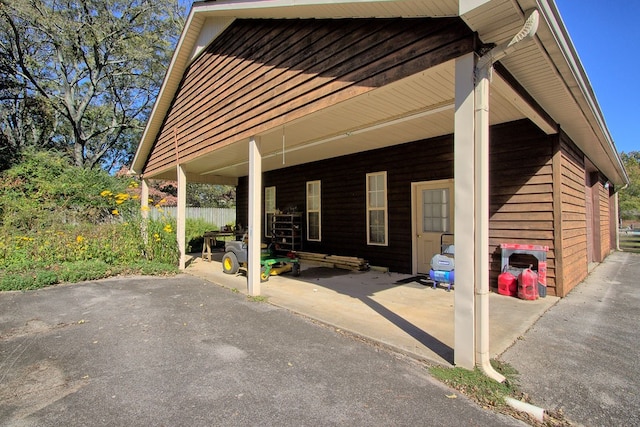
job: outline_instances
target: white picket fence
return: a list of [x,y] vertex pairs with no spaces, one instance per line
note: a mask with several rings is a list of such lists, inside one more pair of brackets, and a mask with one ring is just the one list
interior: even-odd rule
[[[220,228],[226,225],[235,224],[236,217],[236,213],[235,209],[223,208],[212,208],[186,207],[186,218],[191,219],[201,219],[211,224]],[[153,219],[159,219],[162,215],[166,215],[176,218],[177,207],[173,207],[163,207],[161,212],[152,208],[150,211],[150,217]]]

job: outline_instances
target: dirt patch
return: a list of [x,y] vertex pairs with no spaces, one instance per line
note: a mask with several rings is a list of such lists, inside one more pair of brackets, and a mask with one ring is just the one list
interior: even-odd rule
[[14,372],[10,381],[0,384],[0,413],[3,418],[17,420],[24,418],[46,407],[70,394],[75,392],[88,383],[88,379],[72,381],[65,377],[64,372],[52,362],[46,360],[22,368],[18,371]]
[[25,326],[19,328],[15,328],[5,332],[0,330],[0,340],[9,340],[32,335],[45,333],[57,329],[63,328],[71,324],[65,323],[60,323],[53,325],[48,324],[40,319],[32,319],[26,322]]
[[[72,381],[67,378],[61,368],[55,365],[54,361],[44,360],[25,366],[18,366],[23,355],[29,352],[38,335],[44,334],[71,325],[63,323],[52,325],[38,319],[30,319],[24,326],[5,331],[0,334],[0,341],[14,341],[13,349],[9,353],[4,355],[0,365],[0,419],[15,421],[22,419],[76,391],[88,382],[88,378],[77,381]],[[3,354],[9,350],[5,347]]]

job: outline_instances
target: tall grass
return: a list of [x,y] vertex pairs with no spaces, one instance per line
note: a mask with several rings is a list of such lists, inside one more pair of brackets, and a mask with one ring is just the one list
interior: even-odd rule
[[[150,208],[158,213],[154,219],[143,219],[137,181],[133,179],[112,177],[100,171],[89,171],[71,166],[54,153],[32,153],[19,165],[2,173],[0,177],[0,290],[20,290],[33,289],[58,283],[95,279],[121,274],[160,274],[176,272],[179,258],[175,219],[163,213],[164,200],[149,200]],[[188,242],[213,227],[208,224],[187,221]]]

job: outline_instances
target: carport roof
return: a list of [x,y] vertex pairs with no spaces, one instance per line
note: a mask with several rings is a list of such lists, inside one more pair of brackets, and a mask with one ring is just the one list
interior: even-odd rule
[[[587,76],[556,7],[552,0],[407,0],[403,1],[375,0],[365,1],[343,0],[257,0],[253,1],[223,1],[194,3],[131,166],[134,173],[141,173],[187,67],[212,40],[237,18],[342,18],[433,17],[460,16],[483,42],[499,44],[510,39],[522,26],[525,11],[537,7],[541,17],[535,41],[504,58],[501,63],[534,100],[569,136],[596,166],[617,186],[627,184],[628,178]],[[345,145],[338,142],[348,135],[352,151],[366,142],[368,149],[380,145],[389,145],[453,132],[452,90],[442,94],[441,99],[434,99],[412,107],[407,93],[418,94],[420,88],[430,92],[428,81],[436,74],[440,85],[452,85],[452,63],[440,65],[424,75],[410,78],[390,88],[381,88],[364,98],[311,117],[301,127],[307,131],[318,123],[335,123],[336,127],[314,135],[314,139],[296,139],[296,123],[287,124],[287,141],[298,141],[298,149],[287,147],[287,165],[345,154]],[[247,156],[246,141],[238,141],[235,147],[216,151],[217,164],[209,157],[194,161],[186,167],[191,180],[206,182],[223,182],[225,178],[246,175]],[[555,133],[554,124],[536,114],[534,105],[522,99],[500,76],[492,84],[492,124],[528,117],[548,133]],[[277,158],[281,130],[274,129],[260,136],[267,149],[264,170],[278,168],[275,159],[270,166],[268,158]],[[375,103],[382,99],[391,107],[394,100],[403,99],[403,107],[383,118],[375,116]],[[339,128],[339,117],[355,117],[343,114],[351,109],[359,109],[364,123]],[[417,122],[426,118],[434,124],[438,119],[445,125],[429,127],[431,134],[424,134],[425,125],[416,126]],[[152,177],[175,179],[175,167]],[[396,140],[390,140],[388,135],[395,135]]]

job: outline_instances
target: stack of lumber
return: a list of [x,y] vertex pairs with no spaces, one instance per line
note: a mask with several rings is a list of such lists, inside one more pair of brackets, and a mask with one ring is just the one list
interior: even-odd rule
[[316,265],[354,271],[364,271],[369,269],[368,261],[361,258],[344,256],[330,255],[307,252],[301,252],[299,251],[295,253],[302,261],[311,263]]

